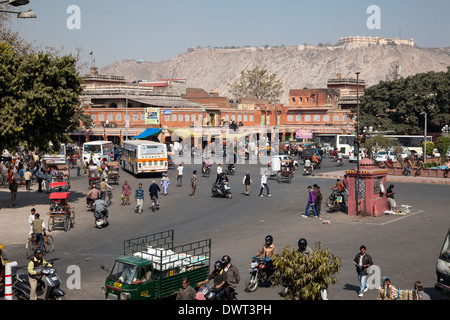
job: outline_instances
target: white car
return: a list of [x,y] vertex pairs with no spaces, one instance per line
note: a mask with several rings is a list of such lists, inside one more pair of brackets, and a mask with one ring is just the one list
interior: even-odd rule
[[376,156],[376,159],[374,159],[378,162],[384,162],[388,160],[389,159],[393,161],[391,162],[397,162],[397,160],[393,152],[394,151],[379,151]]
[[294,165],[295,170],[299,169],[298,168],[298,162],[291,157],[292,156],[286,155],[275,155],[277,156],[272,156],[272,158],[276,157],[280,159],[281,160],[292,160],[292,161]]
[[[349,153],[349,158],[348,156],[349,162],[355,162],[357,161],[357,157],[354,150],[352,149]],[[363,159],[364,157],[364,150],[360,149],[359,152],[360,153],[359,156],[359,160]]]

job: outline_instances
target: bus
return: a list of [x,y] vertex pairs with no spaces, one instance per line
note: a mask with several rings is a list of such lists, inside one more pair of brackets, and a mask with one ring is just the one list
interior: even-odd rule
[[122,143],[122,149],[121,164],[122,168],[132,173],[136,176],[141,173],[167,173],[168,169],[168,163],[167,148],[166,144],[152,141],[142,140],[127,140]]
[[[43,159],[44,164],[48,166],[57,165],[62,165],[66,164],[66,146],[65,144],[61,144],[58,152],[50,154],[44,154]],[[50,149],[52,149],[53,145],[54,144],[50,143]]]
[[100,159],[101,162],[104,158],[108,162],[114,160],[114,146],[112,142],[103,140],[96,141],[84,142],[82,149],[82,158],[84,162],[89,162],[92,157],[93,164],[97,164]]
[[345,134],[318,134],[316,137],[318,142],[324,144],[328,144],[333,151],[335,148],[345,156],[343,157],[347,157],[353,149],[354,148],[354,144],[356,137],[355,135]]
[[[420,157],[423,153],[423,145],[425,138],[423,135],[384,135],[387,137],[392,138],[399,143],[399,144],[403,149],[405,151],[415,151]],[[432,142],[432,138],[431,136],[427,136],[427,138],[426,138],[428,142]]]

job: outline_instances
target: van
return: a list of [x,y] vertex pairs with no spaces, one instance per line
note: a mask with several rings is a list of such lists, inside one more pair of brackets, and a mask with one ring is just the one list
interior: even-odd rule
[[450,228],[449,228],[439,255],[439,257],[436,265],[436,269],[437,281],[435,285],[436,289],[447,295],[450,295]]

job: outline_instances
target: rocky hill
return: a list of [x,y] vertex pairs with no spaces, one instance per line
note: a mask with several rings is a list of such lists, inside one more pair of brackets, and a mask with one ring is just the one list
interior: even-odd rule
[[314,47],[302,46],[222,49],[192,49],[169,60],[157,63],[143,61],[125,60],[113,63],[101,69],[100,74],[124,76],[127,81],[165,79],[169,78],[186,79],[188,87],[202,88],[206,90],[218,90],[221,96],[228,96],[227,84],[238,76],[241,71],[257,66],[265,68],[271,73],[276,73],[284,85],[284,93],[281,102],[287,103],[289,89],[314,88],[326,88],[327,79],[336,77],[337,73],[344,77],[355,77],[355,72],[360,71],[360,79],[365,80],[368,86],[376,84],[380,81],[389,79],[389,72],[392,62],[401,66],[401,76],[405,77],[413,74],[431,71],[446,71],[450,63],[450,47],[442,48],[425,48],[400,45],[375,45],[367,47],[352,48],[338,47]]

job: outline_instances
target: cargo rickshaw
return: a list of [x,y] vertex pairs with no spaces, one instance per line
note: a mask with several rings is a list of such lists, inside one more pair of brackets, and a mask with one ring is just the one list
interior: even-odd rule
[[119,170],[119,162],[115,161],[113,162],[109,162],[108,161],[106,171],[107,169],[107,176],[108,182],[113,183],[113,182],[119,184],[119,177],[120,179]]
[[286,181],[290,183],[293,182],[294,178],[294,174],[295,170],[292,160],[287,159],[289,160],[282,160],[281,162],[280,171],[277,172],[277,179],[278,183],[281,183],[282,181]]
[[71,192],[54,192],[50,194],[49,199],[50,208],[49,210],[50,216],[48,222],[48,231],[50,232],[57,228],[62,228],[66,231],[69,231],[75,224],[75,213],[74,208],[69,205],[68,200]]

